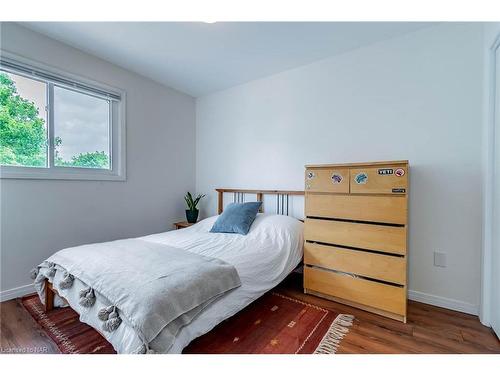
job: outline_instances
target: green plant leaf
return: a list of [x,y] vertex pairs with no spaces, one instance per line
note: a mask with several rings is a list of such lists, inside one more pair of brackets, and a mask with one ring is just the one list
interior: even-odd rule
[[184,198],[189,210],[197,210],[197,205],[198,205],[200,200],[206,196],[203,194],[199,194],[194,200],[192,194],[189,192],[187,192]]

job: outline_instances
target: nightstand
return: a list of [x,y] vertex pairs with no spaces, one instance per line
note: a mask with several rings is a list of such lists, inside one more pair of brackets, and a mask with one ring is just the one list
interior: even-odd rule
[[176,230],[186,228],[191,226],[196,223],[189,223],[186,221],[180,221],[182,222],[177,222],[173,224]]

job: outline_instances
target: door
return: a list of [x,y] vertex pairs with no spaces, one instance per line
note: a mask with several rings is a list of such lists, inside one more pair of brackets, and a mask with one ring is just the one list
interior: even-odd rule
[[498,337],[500,337],[500,46],[497,42],[495,65],[495,92],[494,101],[495,105],[494,122],[494,159],[493,192],[493,214],[492,237],[492,291],[491,306],[492,326]]

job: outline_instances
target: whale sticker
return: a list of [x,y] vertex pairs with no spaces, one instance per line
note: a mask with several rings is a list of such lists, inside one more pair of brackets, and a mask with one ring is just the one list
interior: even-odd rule
[[337,173],[333,173],[331,177],[331,179],[333,184],[340,184],[343,180],[343,176],[341,174]]
[[356,184],[366,184],[368,179],[368,176],[366,172],[361,172],[357,174],[356,173],[355,180]]

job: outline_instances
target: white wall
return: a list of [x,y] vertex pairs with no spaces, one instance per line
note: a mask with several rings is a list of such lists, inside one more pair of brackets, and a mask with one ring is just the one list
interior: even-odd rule
[[7,298],[25,290],[24,286],[31,283],[28,274],[29,270],[57,250],[65,247],[88,243],[143,235],[171,229],[173,220],[184,218],[183,193],[195,188],[195,102],[192,97],[185,95],[51,39],[14,24],[2,23],[1,48],[13,53],[113,86],[127,90],[127,181],[121,182],[39,180],[1,180],[1,284],[2,298]]
[[[480,291],[481,224],[482,217],[481,146],[483,47],[481,24],[443,24],[357,50],[197,99],[197,155],[196,164],[197,192],[210,194],[205,215],[215,213],[216,205],[215,187],[303,189],[303,166],[307,163],[330,163],[400,159],[409,159],[411,164],[409,285],[412,298],[477,313]],[[447,252],[448,266],[441,269],[433,266],[433,250]]]
[[[495,212],[494,207],[500,203],[499,190],[494,183],[494,171],[498,171],[500,163],[497,161],[500,154],[499,146],[495,144],[495,135],[497,143],[499,139],[498,132],[491,122],[491,114],[495,107],[492,102],[493,98],[490,91],[495,78],[491,58],[491,48],[500,34],[500,23],[487,23],[484,27],[484,85],[483,90],[485,99],[483,105],[484,114],[483,119],[483,177],[484,181],[483,188],[483,213],[484,217],[483,236],[482,281],[482,290],[480,316],[481,322],[486,325],[490,325],[496,319],[500,323],[500,307],[494,305],[500,303],[500,291],[497,280],[500,269],[499,261],[500,257],[500,231],[494,229],[499,227],[496,218],[500,213]],[[497,69],[496,75],[500,74]],[[497,297],[493,298],[495,292]]]

